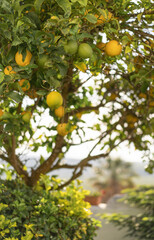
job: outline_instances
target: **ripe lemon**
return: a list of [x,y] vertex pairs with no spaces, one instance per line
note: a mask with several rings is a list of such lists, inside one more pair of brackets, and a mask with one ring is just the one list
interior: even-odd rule
[[115,56],[120,55],[121,51],[122,51],[122,47],[119,43],[119,42],[115,40],[112,40],[108,42],[105,47],[105,53],[109,56]]
[[95,14],[95,16],[97,19],[97,23],[95,24],[99,25],[102,24],[106,22],[109,22],[112,16],[112,13],[110,12],[107,13],[109,14],[105,17],[102,15],[98,16],[100,15]]
[[57,127],[57,131],[59,135],[64,136],[68,134],[69,133],[68,128],[68,124],[66,123],[60,123],[62,124],[58,124]]
[[21,87],[23,91],[26,91],[30,89],[30,85],[29,81],[25,79],[21,79],[18,83]]
[[22,118],[24,122],[29,123],[31,116],[31,112],[29,111],[25,111],[20,114],[22,114]]
[[12,67],[11,66],[7,66],[6,68],[5,66],[4,72],[6,75],[15,74],[16,72],[12,70]]
[[93,51],[90,45],[86,43],[82,43],[79,45],[78,52],[79,57],[83,58],[87,59],[85,58],[90,58],[92,56],[93,52]]
[[4,113],[4,112],[1,108],[0,111],[0,118]]
[[46,100],[47,104],[50,108],[55,109],[61,106],[63,102],[63,99],[60,93],[55,91],[51,91],[53,92],[50,92],[47,96]]
[[27,53],[25,58],[23,62],[23,55],[21,53],[17,52],[15,56],[15,60],[18,65],[21,66],[27,66],[29,63],[30,65],[30,63],[32,56],[31,51],[30,53],[27,49],[26,52]]
[[105,49],[106,43],[100,42],[96,44],[96,47],[100,49],[102,53],[103,52],[105,51]]
[[55,109],[55,115],[60,118],[62,118],[64,115],[65,111],[63,106],[58,107],[60,108]]
[[72,55],[76,53],[78,49],[78,44],[75,40],[72,40],[68,41],[68,42],[65,46],[64,44],[64,49],[66,53]]

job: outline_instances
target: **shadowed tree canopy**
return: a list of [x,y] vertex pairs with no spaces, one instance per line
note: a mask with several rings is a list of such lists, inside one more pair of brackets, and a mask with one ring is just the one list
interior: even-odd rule
[[[149,160],[147,170],[151,172],[154,165],[150,149],[154,127],[153,113],[154,105],[154,91],[152,70],[153,62],[153,45],[152,16],[153,12],[151,0],[136,1],[126,0],[44,0],[0,0],[0,126],[0,158],[13,166],[16,171],[25,181],[27,185],[34,186],[39,179],[41,174],[45,174],[60,169],[72,169],[72,177],[59,187],[63,187],[82,174],[84,168],[92,166],[90,160],[96,160],[102,157],[107,157],[113,149],[117,148],[121,143],[125,142],[129,144],[133,143],[136,149],[143,151]],[[91,149],[86,157],[80,159],[78,163],[69,163],[63,160],[69,148],[89,142]],[[49,93],[55,91],[60,93],[62,97],[61,103],[52,103],[46,99]],[[59,106],[63,107],[59,114],[55,111]]]

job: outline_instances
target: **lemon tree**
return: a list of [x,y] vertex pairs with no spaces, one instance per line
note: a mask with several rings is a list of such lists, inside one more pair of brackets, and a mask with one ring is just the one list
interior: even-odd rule
[[[63,1],[57,0],[21,0],[12,1],[6,0],[0,0],[0,139],[0,159],[11,164],[27,185],[34,186],[42,174],[46,174],[57,169],[72,170],[72,176],[64,183],[59,183],[59,188],[62,188],[81,175],[84,169],[91,166],[91,160],[107,157],[113,149],[118,148],[123,143],[131,144],[136,149],[142,151],[143,159],[148,162],[147,171],[152,172],[154,164],[152,154],[151,146],[154,128],[153,113],[154,104],[153,63],[152,57],[153,51],[153,33],[151,29],[153,9],[151,0],[139,0],[135,1],[123,0],[96,1],[92,0],[67,0]],[[76,145],[78,145],[90,142],[91,148],[87,156],[81,157],[80,162],[70,164],[64,161],[65,154]],[[29,160],[29,155],[34,156],[36,152],[36,157],[33,157],[33,161]],[[22,153],[25,148],[27,155]]]

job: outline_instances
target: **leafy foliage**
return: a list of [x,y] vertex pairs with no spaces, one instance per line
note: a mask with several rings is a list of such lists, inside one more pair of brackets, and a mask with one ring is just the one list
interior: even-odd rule
[[128,189],[123,191],[124,194],[125,192],[125,197],[121,200],[128,204],[136,207],[140,209],[141,213],[137,215],[127,215],[117,214],[115,213],[110,215],[106,214],[102,215],[102,218],[108,220],[106,221],[111,222],[114,224],[120,229],[125,228],[123,227],[127,228],[127,235],[131,237],[135,237],[137,239],[143,239],[152,240],[154,236],[154,187],[152,186],[141,186],[135,189]]
[[[72,169],[72,175],[66,184],[80,176],[85,168],[89,166],[91,160],[108,156],[113,149],[117,147],[123,142],[134,144],[135,148],[141,150],[149,160],[149,164],[146,170],[151,173],[154,165],[150,148],[152,140],[154,125],[153,117],[154,93],[152,69],[153,36],[151,31],[152,21],[152,1],[146,0],[141,1],[119,0],[99,1],[63,0],[26,0],[18,1],[0,0],[0,107],[4,114],[0,116],[0,158],[11,164],[28,185],[34,186],[42,173],[45,174],[57,169]],[[89,141],[93,145],[88,155],[77,164],[69,164],[62,161],[66,153],[72,147]],[[62,94],[65,110],[65,116],[61,119],[54,115],[54,111],[47,106],[46,97],[50,91],[57,91]],[[113,57],[109,56],[96,45],[102,42],[106,43],[114,39],[123,46],[121,54]],[[89,58],[83,58],[75,51],[66,52],[64,46],[71,41],[77,43],[78,50],[81,43],[86,43],[93,51]],[[15,59],[16,52],[22,53],[23,61],[26,57],[26,50],[31,52],[32,58],[29,64],[25,66],[19,66]],[[59,123],[69,123],[71,131],[64,137],[58,135],[56,127]],[[34,158],[37,162],[29,164],[28,155],[39,151],[47,153]],[[30,89],[24,92],[19,83],[22,78],[29,81]],[[22,116],[25,111],[31,112],[31,118],[25,121]],[[6,66],[11,66],[14,73],[7,75],[4,70]],[[88,119],[96,119],[95,123],[85,121],[88,113]],[[83,117],[76,117],[79,112]],[[94,154],[97,148],[99,154]],[[99,21],[99,17],[104,20]],[[85,133],[89,133],[90,137]]]
[[[15,240],[19,239],[23,240],[44,239],[51,239],[59,240],[57,239],[71,240],[83,239],[85,240],[94,239],[96,227],[100,225],[99,221],[97,221],[89,217],[91,213],[89,209],[90,205],[83,200],[86,193],[87,192],[81,188],[79,181],[77,184],[73,183],[67,187],[65,191],[60,191],[56,190],[61,180],[53,178],[50,180],[48,176],[42,176],[39,184],[33,189],[25,185],[24,182],[18,179],[10,181],[8,180],[0,180],[0,239]],[[52,185],[54,191],[50,191]]]

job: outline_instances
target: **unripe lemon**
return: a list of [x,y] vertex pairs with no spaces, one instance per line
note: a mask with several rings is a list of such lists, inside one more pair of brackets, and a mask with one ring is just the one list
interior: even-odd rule
[[4,71],[5,75],[15,74],[17,72],[13,71],[11,66],[6,66],[8,67],[5,67]]
[[76,53],[78,49],[78,45],[76,41],[75,40],[72,40],[68,41],[68,42],[65,46],[64,44],[64,49],[66,53],[72,55]]
[[40,68],[44,68],[47,67],[47,63],[48,64],[50,60],[48,56],[47,55],[43,55],[39,57],[37,61],[37,63]]
[[26,91],[30,89],[30,85],[29,81],[25,79],[21,79],[18,83],[21,87],[23,91]]
[[30,111],[26,111],[21,113],[23,115],[22,118],[24,122],[29,123],[31,116],[31,112]]
[[31,51],[30,53],[27,49],[26,52],[27,53],[25,58],[23,62],[23,55],[21,53],[17,52],[15,56],[15,60],[18,65],[21,66],[27,66],[29,63],[30,65],[30,63],[32,56]]
[[60,93],[55,91],[51,91],[53,92],[50,92],[47,96],[46,100],[47,104],[50,108],[55,109],[62,105],[63,101],[63,99]]
[[122,47],[119,43],[119,42],[115,40],[112,40],[108,42],[105,47],[105,51],[108,56],[115,56],[120,55],[121,51],[122,51]]
[[82,43],[79,45],[78,52],[79,57],[83,58],[87,59],[85,58],[90,58],[92,56],[93,52],[93,51],[90,45],[86,43]]
[[67,128],[68,128],[68,124],[66,123],[60,123],[62,124],[58,124],[57,127],[57,131],[59,135],[64,136],[68,134],[69,132]]
[[60,118],[62,118],[64,116],[65,110],[64,112],[64,107],[62,106],[58,107],[60,108],[55,109],[55,115]]

